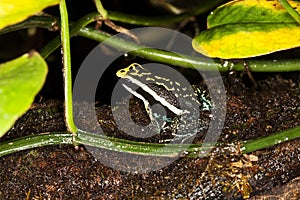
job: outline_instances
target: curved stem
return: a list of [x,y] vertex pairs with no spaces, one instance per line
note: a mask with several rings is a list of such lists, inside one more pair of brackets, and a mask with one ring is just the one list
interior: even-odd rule
[[167,25],[182,21],[192,16],[195,16],[195,13],[192,15],[186,13],[177,15],[154,16],[148,17],[150,16],[137,16],[124,13],[121,13],[113,11],[108,11],[108,19],[115,21],[126,23],[134,25],[147,26],[160,26]]
[[[166,145],[131,141],[122,139],[103,136],[78,130],[78,133],[75,137],[76,145],[86,145],[114,151],[150,156],[158,156],[171,157],[178,156],[181,150],[185,150],[185,155],[193,157],[202,156],[201,152],[211,150],[214,146],[208,143],[198,144],[188,144],[182,145],[170,144]],[[49,133],[36,135],[32,135],[0,143],[1,148],[0,151],[0,157],[24,150],[51,145],[66,144],[73,144],[73,137],[71,134],[64,132],[58,133]],[[258,150],[267,148],[275,145],[281,143],[293,140],[293,139],[300,138],[300,126],[299,126],[265,137],[243,142],[241,149],[243,153],[250,153]]]
[[[137,51],[136,54],[150,60],[162,62],[168,64],[173,64],[175,59],[177,66],[188,67],[195,63],[199,69],[208,70],[212,68],[212,65],[216,67],[221,71],[227,71],[232,70],[239,71],[244,70],[244,66],[242,62],[234,62],[230,60],[226,60],[222,62],[215,58],[213,64],[210,59],[200,59],[199,57],[195,57],[179,56],[177,53],[176,55],[169,52],[153,49],[147,48],[149,49],[145,49]],[[279,72],[300,71],[300,59],[267,60],[251,59],[247,59],[247,65],[249,70],[255,72]],[[70,38],[76,34],[96,41],[101,42],[109,38],[110,34],[89,28],[84,27],[99,17],[99,13],[91,13],[83,17],[75,23],[72,24],[70,31]],[[27,21],[22,22],[22,26],[16,25],[9,27],[9,30],[16,30],[21,28],[25,28],[37,26],[41,25],[42,28],[51,28],[56,21],[54,18],[34,17],[34,24],[31,19],[26,23]],[[40,54],[45,58],[46,58],[56,49],[60,46],[60,39],[61,38],[57,37],[51,41],[41,50]],[[121,41],[121,45],[125,51],[132,49],[133,45],[137,44],[127,42],[125,41]],[[112,46],[119,48],[118,46],[120,41],[116,41],[116,43],[112,43]],[[8,29],[0,30],[0,34],[7,31]],[[52,23],[48,23],[50,19],[52,19]],[[46,23],[38,22],[40,21],[44,21]],[[125,49],[127,45],[129,48]]]
[[100,148],[112,151],[125,153],[142,155],[149,156],[172,157],[180,156],[184,151],[186,154],[191,153],[198,153],[211,150],[214,146],[212,144],[208,144],[204,145],[200,144],[196,144],[190,149],[191,144],[164,144],[150,143],[131,141],[123,139],[108,137],[104,136],[79,130],[76,139],[77,145],[86,145]]
[[[181,22],[183,20],[191,16],[195,16],[209,11],[209,10],[223,2],[226,2],[226,0],[213,0],[209,1],[205,1],[197,8],[192,10],[188,13],[177,15],[171,15],[173,14],[162,16],[139,16],[122,13],[114,11],[104,11],[104,15],[106,15],[106,18],[111,20],[125,23],[134,25],[149,26],[157,26],[168,25],[171,23]],[[19,23],[5,28],[0,30],[0,35],[14,31],[26,28],[34,27],[38,27],[51,29],[51,27],[57,23],[56,18],[51,17],[47,16],[33,16]],[[96,15],[100,17],[99,13],[91,13],[90,15]]]
[[0,30],[0,35],[2,35],[11,32],[27,28],[36,27],[44,28],[46,29],[53,30],[57,29],[54,27],[56,27],[58,19],[56,17],[48,16],[32,16],[27,19],[19,23],[12,25]]
[[94,0],[94,2],[96,6],[97,10],[101,16],[102,16],[104,20],[107,19],[108,15],[106,10],[103,6],[101,2],[101,0]]
[[[92,22],[93,22],[99,17],[99,13],[91,13],[79,19],[76,23],[72,23],[71,26],[69,35],[71,36],[69,37],[73,37],[81,28],[86,26]],[[60,36],[57,36],[41,49],[40,53],[42,56],[42,57],[46,58],[60,46],[61,44]]]
[[[214,70],[216,66],[220,72],[230,71],[228,70],[240,71],[244,70],[244,63],[230,60],[227,60],[223,62],[215,59],[213,63],[211,59],[200,56],[197,57],[184,55],[177,53],[169,52],[157,49],[149,48],[130,42],[117,38],[111,38],[110,35],[97,31],[91,28],[86,27],[79,30],[78,35],[100,42],[106,40],[110,38],[109,45],[120,50],[127,52],[139,48],[137,51],[131,52],[143,58],[159,62],[183,67],[188,68],[193,68],[195,67],[200,70]],[[268,60],[261,60],[249,59],[246,61],[249,70],[255,72],[281,72],[296,71],[300,71],[300,59]]]

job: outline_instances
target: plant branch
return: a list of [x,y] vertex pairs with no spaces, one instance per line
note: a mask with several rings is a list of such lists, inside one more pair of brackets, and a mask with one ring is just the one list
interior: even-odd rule
[[[92,22],[93,22],[99,17],[99,13],[91,13],[79,19],[76,23],[72,23],[71,26],[69,35],[72,37],[78,33],[78,32],[81,28],[86,26]],[[53,52],[61,45],[61,41],[60,36],[57,36],[41,49],[40,53],[42,56],[42,57],[46,58]]]
[[258,150],[273,146],[288,141],[298,138],[300,138],[300,126],[297,126],[297,127],[282,131],[283,132],[276,133],[269,136],[252,140],[247,141],[242,144],[242,152],[245,153],[249,153]]
[[[75,136],[76,145],[86,145],[119,152],[136,154],[148,156],[156,156],[171,157],[178,156],[179,152],[173,150],[179,150],[186,149],[185,154],[192,157],[202,156],[201,152],[212,149],[214,146],[208,143],[196,144],[187,144],[183,145],[171,144],[166,145],[131,141],[123,139],[102,136],[102,135],[90,133],[78,130],[78,135]],[[51,145],[68,144],[73,144],[72,135],[65,132],[57,132],[55,133],[49,133],[27,136],[0,143],[1,148],[0,151],[0,157],[24,150]],[[245,142],[241,142],[242,146],[241,149],[243,153],[249,153],[266,148],[298,138],[300,138],[300,126],[298,126],[293,128],[261,138],[250,140]]]
[[[182,57],[177,54],[173,54],[169,52],[149,48],[147,49],[142,49],[134,53],[145,58],[150,60],[162,62],[168,64],[174,64],[173,60],[177,60],[177,65],[183,67],[188,67],[195,62],[198,69],[208,70],[212,68],[212,66],[217,67],[221,71],[227,71],[231,70],[240,71],[244,70],[244,63],[230,60],[226,60],[222,62],[216,58],[212,64],[211,60],[204,59],[200,59],[199,57]],[[300,71],[300,59],[292,59],[272,60],[250,59],[245,60],[250,71],[257,72],[279,72]],[[70,31],[70,35],[71,37],[77,34],[84,37],[91,39],[95,41],[101,42],[112,36],[104,32],[85,27],[90,23],[94,21],[99,17],[99,13],[92,13],[83,17],[75,23],[72,24]],[[51,28],[52,26],[57,20],[53,20],[56,18],[44,17],[40,18],[35,16],[33,24],[32,18],[31,20],[22,22],[22,25],[17,24],[12,26],[7,29],[0,30],[0,36],[3,32],[7,32],[9,30],[17,30],[22,28],[35,27],[41,25],[42,28]],[[60,38],[58,37],[48,43],[39,53],[45,58],[46,58],[56,49],[60,46]],[[121,41],[121,45],[123,46],[123,50],[126,51],[130,50],[136,44],[127,42],[125,41]],[[120,41],[117,41],[111,45],[119,49],[118,45]],[[120,19],[123,13],[118,13]],[[49,23],[51,19],[54,23]],[[129,48],[126,49],[127,44]],[[47,24],[48,26],[44,26]]]
[[25,20],[19,23],[12,25],[0,30],[0,35],[23,29],[28,28],[36,27],[43,28],[51,30],[55,30],[58,28],[56,28],[58,20],[56,17],[54,17],[47,15],[49,16],[32,16]]
[[78,35],[84,37],[100,42],[105,40],[110,39],[109,45],[117,49],[122,51],[129,52],[134,49],[139,49],[131,53],[146,59],[172,65],[188,68],[195,68],[201,70],[214,70],[216,67],[220,72],[231,71],[229,70],[237,71],[241,71],[245,69],[244,66],[246,61],[249,70],[253,72],[281,72],[296,71],[300,71],[300,59],[269,60],[257,60],[253,59],[241,60],[239,63],[235,60],[226,60],[222,62],[216,59],[212,60],[208,58],[203,57],[189,56],[157,49],[150,48],[143,46],[130,42],[124,40],[119,38],[110,38],[110,35],[93,29],[88,27],[84,27],[79,30]]
[[106,10],[104,8],[101,2],[101,0],[94,0],[97,10],[102,17],[104,21],[105,20],[108,18],[108,14]]
[[77,132],[77,128],[74,122],[73,117],[73,111],[72,92],[72,88],[71,67],[71,60],[70,45],[69,28],[68,15],[65,0],[61,0],[59,5],[61,18],[61,39],[62,47],[63,61],[64,83],[65,108],[65,116],[66,124],[68,131],[74,134]]
[[0,145],[1,146],[0,151],[0,157],[14,153],[21,151],[22,151],[39,147],[41,147],[53,145],[64,145],[68,144],[72,145],[73,143],[73,136],[69,133],[60,132],[56,133],[47,133],[35,135],[31,135],[23,137],[21,137],[16,139],[3,142]]

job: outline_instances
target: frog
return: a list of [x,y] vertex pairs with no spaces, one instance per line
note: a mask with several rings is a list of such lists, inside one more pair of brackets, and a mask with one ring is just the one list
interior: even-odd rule
[[[116,76],[125,81],[122,84],[125,89],[131,94],[142,101],[147,114],[150,119],[150,123],[157,127],[157,131],[160,132],[166,130],[170,130],[175,139],[173,138],[165,139],[161,141],[162,143],[176,140],[182,143],[188,138],[194,137],[199,130],[199,111],[209,111],[213,107],[207,93],[202,91],[197,87],[191,87],[189,88],[185,85],[168,77],[163,77],[155,74],[138,63],[131,63],[128,67],[120,69],[116,72]],[[154,111],[151,106],[153,101],[165,108],[166,112],[160,114],[159,110]],[[179,134],[178,129],[182,129]]]

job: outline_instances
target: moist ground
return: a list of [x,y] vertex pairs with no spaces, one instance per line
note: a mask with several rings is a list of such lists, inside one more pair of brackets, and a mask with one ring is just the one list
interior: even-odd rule
[[[300,140],[298,139],[252,153],[259,161],[254,161],[239,154],[231,155],[217,156],[213,159],[205,158],[181,158],[160,170],[141,174],[128,173],[112,169],[99,161],[84,147],[75,148],[71,145],[64,145],[43,147],[20,152],[0,158],[0,199],[187,199],[241,199],[249,193],[253,199],[264,199],[268,198],[279,199],[300,199],[299,185],[300,159]],[[224,74],[224,81],[227,92],[227,113],[221,141],[241,141],[265,136],[300,125],[300,73],[262,74],[253,74],[259,88],[254,88],[252,84],[238,73],[232,74]],[[27,135],[66,130],[64,122],[63,105],[60,101],[52,100],[40,103],[35,103],[32,107],[0,141]],[[117,135],[112,119],[110,106],[102,105],[97,108],[98,117],[104,130]],[[147,121],[147,116],[139,103],[132,103],[132,112],[142,121]],[[250,167],[238,168],[238,172],[234,171],[230,159],[237,161],[242,161],[243,165],[251,163]],[[99,151],[104,159],[117,159],[112,152]],[[209,162],[211,167],[206,167]]]

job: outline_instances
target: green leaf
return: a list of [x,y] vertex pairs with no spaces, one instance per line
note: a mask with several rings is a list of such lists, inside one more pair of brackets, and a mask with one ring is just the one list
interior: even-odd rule
[[[271,23],[296,22],[289,14],[281,5],[277,0],[273,0],[269,1],[265,0],[240,0],[238,1],[232,1],[221,6],[216,9],[209,15],[207,20],[208,28],[210,28],[221,25],[225,24],[238,23]],[[300,10],[300,2],[290,1],[289,2],[294,9],[299,12]]]
[[8,62],[0,65],[0,97],[1,95],[0,104],[0,137],[2,137],[13,125],[16,120],[30,108],[30,106],[34,100],[35,95],[39,92],[43,85],[45,81],[48,69],[47,68],[47,64],[39,54],[35,52],[28,54],[26,54],[18,58]]
[[9,25],[11,25],[20,22],[24,20],[30,16],[35,14],[41,11],[46,8],[46,7],[55,5],[59,3],[59,0],[22,0],[24,1],[18,0],[0,0],[0,29],[1,29]]
[[[193,39],[193,46],[195,50],[209,57],[216,57],[225,59],[238,58],[244,58],[257,56],[271,53],[277,51],[298,47],[300,46],[300,26],[296,22],[281,5],[277,0],[237,0],[225,4],[219,7],[208,16],[208,29],[202,32]],[[300,3],[295,1],[288,1],[295,10],[300,12]]]

